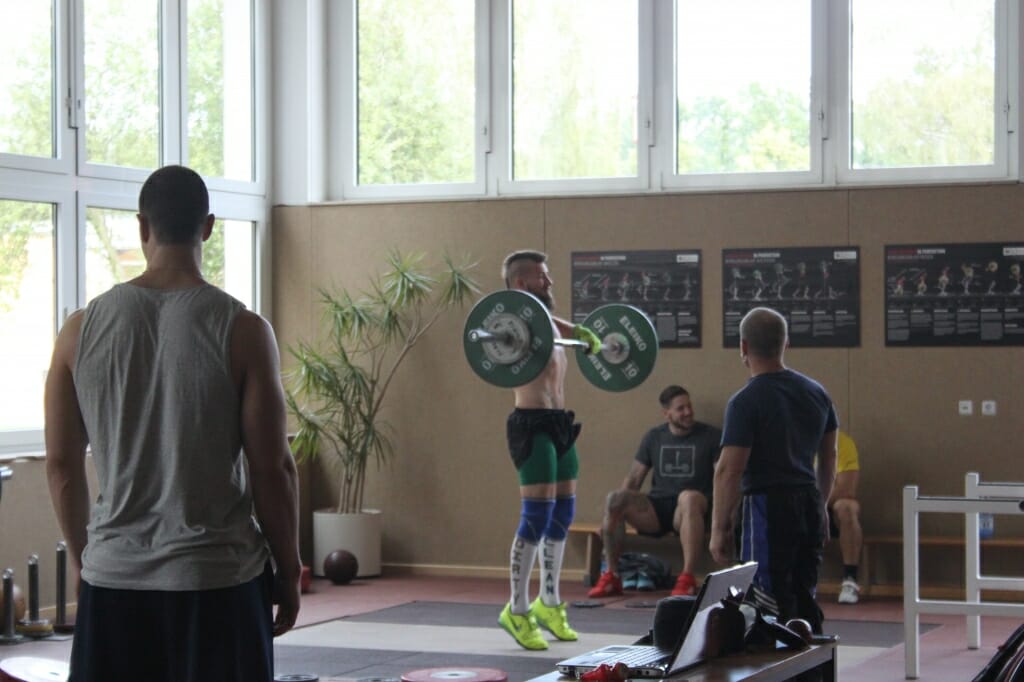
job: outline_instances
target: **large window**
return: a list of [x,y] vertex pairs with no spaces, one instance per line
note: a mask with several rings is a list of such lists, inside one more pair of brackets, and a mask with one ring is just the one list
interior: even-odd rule
[[[330,199],[403,197],[446,196],[816,186],[902,182],[1015,179],[1021,174],[1017,133],[1024,124],[1019,88],[1021,63],[1020,0],[654,0],[407,0],[339,0],[325,9],[327,69],[318,74],[316,53],[303,54],[305,70],[311,70],[309,102],[317,103],[321,77],[330,103],[321,122],[315,105],[307,115],[308,139],[329,139],[332,159],[323,178],[312,164],[310,185]],[[303,163],[305,155],[282,148],[284,163]],[[476,71],[471,67],[474,40]]]
[[996,128],[996,46],[995,19],[996,3],[991,0],[853,0],[851,24],[851,119],[850,160],[853,169],[992,165],[995,161]]
[[262,147],[269,103],[256,86],[266,63],[254,46],[267,43],[266,0],[0,0],[0,367],[5,389],[0,400],[0,454],[40,450],[42,438],[42,391],[55,335],[66,316],[112,285],[132,278],[144,270],[135,208],[142,181],[158,166],[177,162],[195,167],[206,179],[219,220],[204,252],[204,276],[260,312],[262,287],[257,245],[265,240],[267,155]]
[[811,0],[775,0],[769,4],[759,0],[678,0],[676,22],[677,174],[807,171],[811,169]]
[[251,182],[255,176],[253,152],[255,111],[254,106],[252,33],[252,0],[188,0],[188,35],[187,52],[188,154],[189,166],[203,175]]
[[85,161],[89,163],[144,169],[157,167],[161,162],[160,35],[160,1],[156,0],[89,0],[84,4],[85,150]]
[[34,1],[0,0],[0,104],[0,153],[42,157],[53,157],[55,152],[54,135],[54,10],[52,2]]
[[514,180],[539,180],[636,176],[638,172],[637,137],[638,80],[638,2],[617,0],[513,0],[512,93],[512,175]]
[[42,425],[43,389],[54,337],[55,273],[55,243],[56,211],[53,205],[39,202],[6,200],[0,198],[0,367],[4,388],[0,393],[0,452],[6,446],[18,443],[17,434],[28,431],[38,431]]
[[358,3],[357,30],[358,107],[356,172],[358,185],[445,183],[472,183],[476,179],[475,120],[475,3],[465,0],[362,0]]

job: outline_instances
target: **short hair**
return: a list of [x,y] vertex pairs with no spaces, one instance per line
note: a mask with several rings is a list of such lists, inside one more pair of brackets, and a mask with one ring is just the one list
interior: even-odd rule
[[170,165],[161,168],[152,173],[144,183],[139,195],[139,212],[147,221],[158,243],[165,244],[190,244],[200,236],[209,213],[209,196],[207,188],[199,174],[187,167],[178,165]]
[[749,311],[742,319],[740,323],[740,338],[747,342],[749,353],[758,357],[772,359],[781,357],[785,348],[788,336],[787,324],[785,318],[775,310],[767,307],[756,307]]
[[538,264],[546,263],[547,259],[547,255],[543,252],[530,250],[519,250],[511,253],[505,257],[502,266],[502,277],[505,283],[506,288],[511,288],[513,279],[518,276],[520,267],[519,262],[527,261]]
[[677,397],[683,395],[690,396],[687,390],[681,386],[677,385],[670,385],[661,392],[659,396],[659,401],[662,407],[666,409],[670,406],[673,400]]

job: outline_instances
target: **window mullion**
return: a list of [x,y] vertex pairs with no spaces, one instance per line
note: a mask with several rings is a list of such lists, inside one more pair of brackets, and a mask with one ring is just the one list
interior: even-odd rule
[[654,67],[657,42],[655,35],[655,0],[641,0],[638,4],[638,49],[637,62],[638,66],[637,131],[637,174],[641,186],[646,189],[651,189],[651,163],[656,147],[657,122],[654,92]]
[[187,86],[184,79],[187,72],[187,51],[184,46],[187,34],[188,11],[187,0],[161,0],[160,55],[160,91],[161,129],[160,134],[161,164],[180,163],[187,158],[187,137],[185,127],[187,119]]

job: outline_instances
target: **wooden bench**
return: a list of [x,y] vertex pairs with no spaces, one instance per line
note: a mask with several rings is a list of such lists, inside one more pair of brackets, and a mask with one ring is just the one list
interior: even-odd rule
[[[863,540],[862,554],[859,575],[863,594],[868,594],[873,584],[871,576],[874,548],[886,546],[897,546],[902,548],[903,542],[903,535],[864,535]],[[919,547],[934,547],[963,548],[966,540],[962,534],[957,536],[919,536]],[[1024,548],[1024,538],[991,538],[980,540],[980,548],[1004,548],[1017,549]]]
[[[591,586],[595,584],[599,578],[603,549],[602,527],[600,523],[574,523],[569,528],[569,534],[584,534],[586,538],[584,585]],[[628,525],[625,526],[627,535],[637,535],[637,531]]]
[[[574,523],[569,528],[569,534],[584,534],[586,538],[586,565],[584,575],[584,585],[593,586],[599,578],[602,560],[603,548],[602,528],[600,523]],[[670,533],[660,538],[649,537],[649,539],[656,542],[662,539],[671,539],[674,545],[678,547],[678,537],[674,534]],[[625,523],[625,532],[627,536],[639,536],[635,529]]]

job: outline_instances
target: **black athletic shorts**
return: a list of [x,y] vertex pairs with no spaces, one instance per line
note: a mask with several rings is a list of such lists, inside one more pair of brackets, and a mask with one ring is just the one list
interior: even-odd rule
[[263,574],[244,584],[222,589],[173,592],[100,588],[81,581],[68,682],[273,682],[272,588],[273,577],[269,562]]
[[568,451],[578,437],[581,429],[581,424],[575,422],[575,416],[573,411],[549,409],[525,409],[515,408],[508,418],[506,428],[509,451],[515,467],[518,470],[530,455],[535,433],[546,433],[555,445],[556,453],[560,457]]
[[[658,538],[673,532],[678,535],[678,531],[674,528],[674,517],[678,502],[678,497],[652,497],[648,495],[648,499],[653,507],[659,523],[659,531],[652,533],[637,532],[642,536]],[[710,530],[711,509],[710,498],[705,517],[705,531]],[[706,499],[711,497],[704,492]]]

